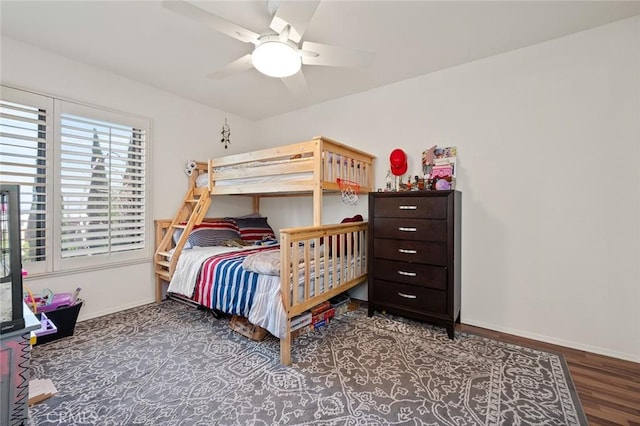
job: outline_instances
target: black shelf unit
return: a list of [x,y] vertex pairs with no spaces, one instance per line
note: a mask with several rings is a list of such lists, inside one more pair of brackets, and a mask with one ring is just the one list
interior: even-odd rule
[[[4,334],[25,328],[23,313],[23,294],[20,228],[20,206],[19,185],[0,184],[0,283],[3,301],[0,313],[0,333]],[[7,291],[10,295],[10,303],[5,299]]]

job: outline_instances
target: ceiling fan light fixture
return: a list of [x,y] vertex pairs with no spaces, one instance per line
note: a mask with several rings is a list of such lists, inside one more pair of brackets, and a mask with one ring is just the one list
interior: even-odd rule
[[302,63],[300,54],[296,45],[289,41],[283,41],[276,35],[263,36],[259,39],[261,43],[257,45],[252,54],[252,62],[254,67],[260,72],[268,76],[278,78],[287,77],[296,74],[301,68]]

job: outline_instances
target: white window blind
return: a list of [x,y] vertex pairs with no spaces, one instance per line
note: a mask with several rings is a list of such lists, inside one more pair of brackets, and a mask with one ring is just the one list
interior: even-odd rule
[[150,232],[147,225],[150,219],[147,178],[148,172],[148,136],[151,122],[145,118],[57,99],[52,97],[0,85],[0,182],[20,185],[21,229],[23,265],[29,274],[66,271],[82,268],[102,267],[122,262],[148,261],[151,251],[148,242]]
[[87,116],[64,112],[64,105],[60,123],[60,168],[61,218],[60,249],[62,259],[128,252],[144,249],[146,243],[145,222],[146,218],[145,199],[145,148],[146,130],[117,122],[91,118]]
[[49,230],[50,217],[47,206],[51,199],[49,187],[50,162],[48,157],[51,151],[51,124],[53,99],[9,88],[3,87],[0,98],[0,182],[20,185],[20,214],[22,246],[22,264],[42,264],[34,267],[39,271],[44,271],[50,253],[49,240],[50,242]]

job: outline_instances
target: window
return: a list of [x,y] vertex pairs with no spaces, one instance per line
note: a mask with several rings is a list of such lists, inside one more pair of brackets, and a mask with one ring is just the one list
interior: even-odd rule
[[150,252],[147,242],[148,238],[147,137],[150,126],[149,120],[9,88],[3,86],[0,98],[0,182],[19,184],[21,189],[21,220],[23,264],[29,273],[54,272],[149,258]]
[[2,87],[0,99],[0,182],[20,185],[21,236],[22,240],[22,263],[37,265],[34,272],[42,272],[46,270],[45,263],[49,261],[50,241],[50,219],[47,204],[50,200],[50,189],[48,183],[51,179],[50,157],[51,153],[51,126],[53,103],[51,99],[29,93]]

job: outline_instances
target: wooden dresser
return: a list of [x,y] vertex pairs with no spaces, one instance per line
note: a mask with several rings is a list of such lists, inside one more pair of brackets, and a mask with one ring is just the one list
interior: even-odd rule
[[414,192],[369,192],[369,248],[368,315],[372,316],[376,309],[395,313],[445,326],[449,337],[454,338],[454,323],[460,321],[461,272],[461,193],[457,191],[418,191]]

